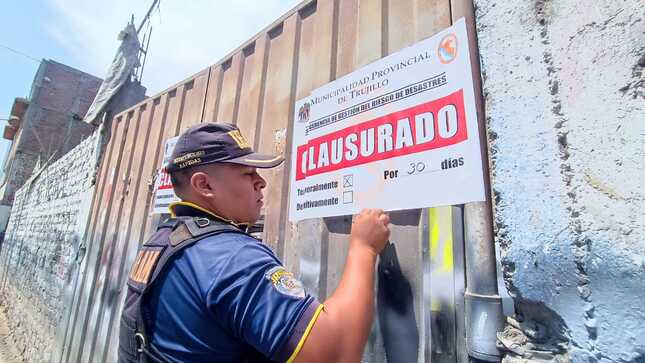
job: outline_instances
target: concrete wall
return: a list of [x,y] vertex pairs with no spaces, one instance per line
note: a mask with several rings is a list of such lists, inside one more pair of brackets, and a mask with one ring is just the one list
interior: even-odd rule
[[[502,2],[491,0],[476,0],[476,14],[492,165],[496,235],[501,251],[505,282],[516,300],[517,316],[501,338],[513,352],[508,357],[571,359],[575,362],[592,361],[642,362],[645,358],[645,197],[643,189],[645,178],[645,115],[643,67],[645,63],[645,9],[641,0],[580,2],[571,0]],[[532,349],[543,353],[531,353],[525,349]],[[513,340],[521,345],[511,347]]]
[[87,222],[92,197],[96,164],[97,134],[95,133],[45,170],[37,177],[17,191],[9,223],[0,252],[0,300],[7,313],[13,336],[27,362],[49,362],[57,330],[65,309],[64,296],[69,288],[76,268],[80,245]]
[[[10,215],[11,209],[9,206],[6,206],[0,205],[0,236],[3,236],[7,226]],[[1,242],[3,238],[4,237],[0,237],[0,244],[3,242]]]

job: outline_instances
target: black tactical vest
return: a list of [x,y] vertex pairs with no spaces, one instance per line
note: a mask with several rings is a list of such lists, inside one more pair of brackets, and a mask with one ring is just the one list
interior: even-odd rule
[[121,319],[119,340],[118,363],[129,363],[168,362],[150,342],[149,335],[146,329],[149,325],[150,317],[145,304],[147,295],[158,277],[174,256],[183,249],[192,245],[202,239],[222,233],[239,233],[246,234],[243,230],[224,222],[202,217],[179,217],[166,220],[159,227],[155,234],[142,247],[138,254],[127,282],[128,289]]

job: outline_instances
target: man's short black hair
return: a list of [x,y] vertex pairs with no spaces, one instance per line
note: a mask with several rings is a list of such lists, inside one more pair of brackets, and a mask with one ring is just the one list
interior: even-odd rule
[[192,175],[195,171],[193,167],[185,170],[180,170],[170,173],[171,181],[174,191],[175,189],[175,194],[179,196],[180,191],[186,189],[190,184],[190,179]]
[[198,172],[205,172],[208,165],[197,165],[197,166],[175,171],[169,173],[171,178],[171,182],[176,195],[181,198],[182,191],[188,190],[190,186],[190,182],[192,175]]

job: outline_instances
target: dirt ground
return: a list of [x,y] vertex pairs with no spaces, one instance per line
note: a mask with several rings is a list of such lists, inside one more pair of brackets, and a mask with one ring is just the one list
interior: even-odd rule
[[0,305],[0,363],[20,363],[24,362],[19,351],[17,349],[13,341],[10,329],[7,322],[4,308]]

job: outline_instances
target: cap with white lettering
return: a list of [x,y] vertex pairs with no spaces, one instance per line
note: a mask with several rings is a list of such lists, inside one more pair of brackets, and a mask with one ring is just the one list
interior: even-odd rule
[[270,168],[280,165],[284,160],[284,156],[266,155],[255,152],[241,133],[238,127],[232,124],[220,122],[216,123],[210,122],[195,125],[185,131],[178,139],[166,169],[170,173],[201,165],[223,162],[243,165],[260,168]]

